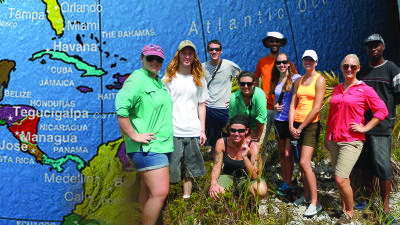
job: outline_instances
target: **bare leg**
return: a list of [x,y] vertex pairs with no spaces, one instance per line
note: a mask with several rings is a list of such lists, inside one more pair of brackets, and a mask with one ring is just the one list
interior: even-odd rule
[[317,191],[317,186],[316,179],[315,175],[311,166],[311,161],[314,150],[314,148],[309,146],[301,146],[301,152],[300,167],[302,174],[304,189],[304,195],[306,198],[311,196],[311,203],[315,206],[319,205],[318,204]]
[[[145,196],[138,200],[143,207],[142,217],[143,215],[143,225],[151,225],[155,224],[157,220],[169,191],[169,167],[165,167],[159,169],[142,172],[140,172],[142,184],[141,185],[142,189],[140,193],[141,197],[143,195]],[[147,195],[147,202],[146,200]]]
[[141,177],[140,188],[141,188],[140,191],[139,200],[139,204],[143,206],[145,205],[149,198],[149,191],[147,186]]
[[278,141],[280,153],[281,162],[282,174],[283,181],[287,183],[290,187],[291,183],[294,169],[294,165],[292,148],[290,143],[290,139],[285,139],[287,140],[280,140]]
[[186,176],[183,180],[183,195],[187,195],[190,196],[192,192],[193,181],[194,179],[190,177],[188,179]]
[[379,181],[381,192],[381,200],[382,198],[384,212],[387,213],[390,211],[389,206],[389,202],[391,186],[391,180],[385,180],[379,179]]
[[264,182],[260,181],[261,182],[256,182],[252,184],[249,188],[249,191],[255,199],[257,197],[257,193],[259,199],[264,197],[267,193],[268,187],[267,189],[267,185]]
[[350,184],[350,180],[336,176],[335,175],[335,180],[340,193],[341,199],[342,199],[343,209],[346,213],[347,212],[352,218],[354,214],[353,207],[353,191]]

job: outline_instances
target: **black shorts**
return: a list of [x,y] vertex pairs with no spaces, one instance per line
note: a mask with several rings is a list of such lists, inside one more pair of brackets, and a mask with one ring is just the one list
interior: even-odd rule
[[291,136],[289,129],[289,122],[287,121],[282,121],[274,120],[274,128],[276,136],[276,140],[284,140],[292,137]]

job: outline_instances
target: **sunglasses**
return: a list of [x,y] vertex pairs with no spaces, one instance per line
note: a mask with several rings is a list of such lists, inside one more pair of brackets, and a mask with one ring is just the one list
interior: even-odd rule
[[221,51],[221,48],[208,48],[208,51],[213,52],[211,51],[215,51],[214,50],[218,52]]
[[358,69],[358,65],[355,65],[343,64],[342,67],[344,70],[347,70],[350,66],[351,70],[357,70]]
[[288,60],[284,60],[282,61],[276,61],[276,65],[284,64],[288,64],[289,61]]
[[230,132],[233,133],[237,133],[235,132],[242,133],[243,133],[247,130],[245,129],[238,129],[230,128]]
[[164,59],[158,56],[153,55],[149,55],[145,57],[146,59],[146,61],[150,62],[154,61],[154,59],[159,63],[163,63]]
[[269,39],[268,42],[272,44],[273,43],[281,43],[281,40],[277,39]]
[[243,87],[246,85],[249,87],[253,86],[253,82],[239,82],[239,85]]

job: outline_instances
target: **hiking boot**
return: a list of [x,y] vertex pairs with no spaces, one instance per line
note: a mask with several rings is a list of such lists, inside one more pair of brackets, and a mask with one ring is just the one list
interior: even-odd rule
[[301,196],[298,200],[297,198],[293,203],[293,205],[297,207],[305,205],[305,204],[311,200],[311,198],[305,199],[304,196],[305,195]]
[[344,212],[337,222],[337,224],[344,225],[351,225],[355,224],[353,222],[353,218],[351,218],[349,214],[345,212]]
[[290,192],[291,194],[292,189],[293,188],[286,183],[287,182],[282,182],[280,186],[279,187],[278,192],[277,190],[278,195],[285,196],[287,196]]
[[312,216],[316,215],[321,212],[322,208],[322,206],[319,202],[317,206],[315,206],[312,204],[310,204],[308,208],[303,215],[303,216],[308,217],[314,217]]

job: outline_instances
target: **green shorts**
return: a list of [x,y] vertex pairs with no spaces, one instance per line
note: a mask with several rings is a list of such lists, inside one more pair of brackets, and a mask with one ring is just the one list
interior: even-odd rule
[[[217,183],[225,189],[229,189],[231,185],[232,186],[235,186],[235,189],[244,190],[246,186],[245,185],[247,181],[247,177],[235,178],[233,176],[225,174],[221,174],[218,179]],[[257,180],[251,180],[249,186],[257,182]],[[266,183],[264,179],[260,177],[260,181]]]
[[[311,123],[304,127],[300,135],[300,137],[298,140],[298,145],[303,146],[309,146],[315,148],[316,148],[318,140],[320,134],[320,130],[321,126],[319,121],[313,123]],[[294,124],[293,124],[296,129],[302,124],[300,123],[295,121]]]

